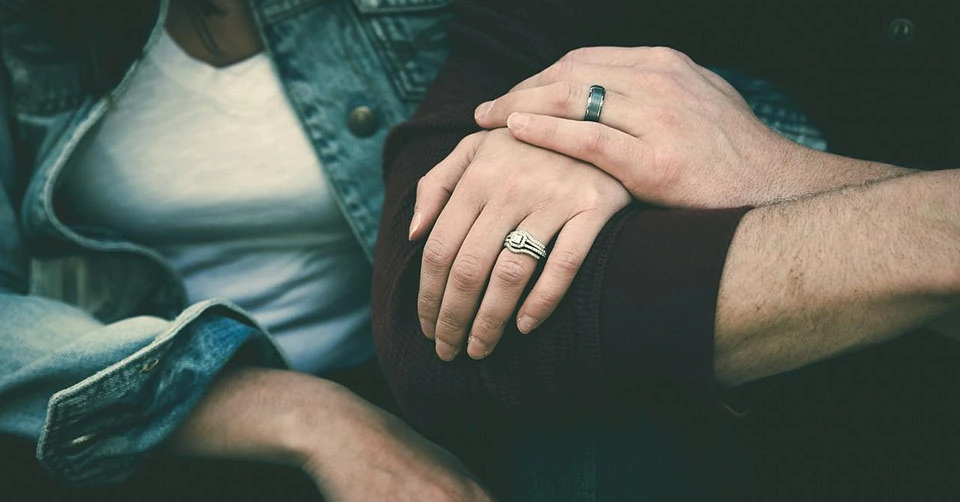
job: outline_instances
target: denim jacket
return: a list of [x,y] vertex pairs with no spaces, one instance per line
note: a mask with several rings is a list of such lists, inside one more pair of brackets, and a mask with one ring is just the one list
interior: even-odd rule
[[[69,158],[92,136],[113,99],[122,94],[139,62],[133,60],[121,83],[107,96],[91,96],[80,90],[77,62],[44,40],[51,34],[28,28],[9,12],[0,12],[0,183],[0,416],[0,434],[14,434],[38,442],[37,457],[46,468],[65,482],[81,484],[120,481],[184,419],[218,372],[243,350],[243,361],[281,368],[287,365],[268,334],[238,307],[214,298],[188,306],[181,280],[155,251],[123,240],[103,229],[70,227],[56,212],[57,181]],[[368,257],[372,258],[383,195],[380,165],[381,149],[388,128],[409,116],[447,55],[445,26],[450,17],[450,0],[250,0],[264,46],[351,228]],[[149,49],[162,30],[168,0],[161,0],[143,52]]]

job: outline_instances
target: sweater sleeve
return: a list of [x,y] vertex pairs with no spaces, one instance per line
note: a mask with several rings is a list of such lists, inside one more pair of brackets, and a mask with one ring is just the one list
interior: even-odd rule
[[[472,115],[476,105],[501,94],[521,80],[545,68],[574,46],[621,43],[632,38],[621,32],[592,33],[578,21],[591,13],[577,2],[503,1],[460,1],[457,22],[449,30],[453,52],[415,116],[392,131],[386,145],[384,171],[386,196],[375,264],[373,306],[375,339],[382,366],[403,412],[420,428],[432,432],[446,425],[577,416],[586,411],[660,405],[708,388],[713,368],[713,330],[719,280],[729,243],[745,209],[706,211],[668,210],[635,204],[621,211],[603,229],[573,284],[553,316],[530,335],[520,335],[511,322],[493,355],[478,362],[462,355],[449,364],[439,360],[419,327],[416,304],[423,242],[408,242],[406,233],[413,211],[417,181],[456,146],[459,140],[478,129]],[[611,1],[605,15],[625,26],[616,3]]]

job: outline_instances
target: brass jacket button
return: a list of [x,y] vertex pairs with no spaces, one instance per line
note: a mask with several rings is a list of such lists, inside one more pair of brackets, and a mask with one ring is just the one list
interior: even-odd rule
[[356,136],[360,138],[365,138],[374,134],[379,129],[379,119],[377,115],[371,107],[366,105],[361,105],[350,111],[347,120],[347,124],[350,131]]

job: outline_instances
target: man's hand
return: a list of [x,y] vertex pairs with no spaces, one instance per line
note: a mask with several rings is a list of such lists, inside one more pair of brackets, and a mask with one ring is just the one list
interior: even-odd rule
[[490,496],[467,469],[455,456],[419,435],[397,418],[363,400],[345,388],[339,387],[331,391],[329,396],[337,411],[327,424],[317,424],[321,431],[318,439],[324,443],[312,451],[304,465],[304,469],[317,483],[326,499],[331,501],[380,500],[412,501],[493,501]]
[[493,499],[460,461],[448,452],[420,436],[397,418],[370,404],[338,384],[303,374],[287,371],[249,368],[229,371],[220,378],[168,442],[169,449],[180,454],[280,463],[301,467],[316,483],[326,501],[489,501]]
[[[673,207],[717,208],[764,204],[903,174],[909,170],[864,162],[853,166],[846,160],[802,147],[777,134],[758,119],[735,89],[719,76],[698,65],[679,52],[666,48],[623,48],[601,47],[574,50],[549,68],[514,87],[508,94],[477,107],[476,122],[485,129],[507,126],[518,140],[576,158],[597,166],[617,178],[638,199]],[[607,88],[600,123],[582,121],[589,91],[594,83]]]
[[593,167],[562,155],[517,141],[507,130],[500,129],[469,136],[443,161],[420,180],[410,239],[420,238],[429,231],[423,254],[418,307],[423,332],[436,340],[436,352],[444,361],[454,360],[467,339],[467,353],[476,360],[487,356],[496,346],[538,264],[534,258],[503,249],[505,236],[515,229],[523,229],[545,244],[555,239],[539,279],[519,309],[517,328],[527,334],[549,317],[569,287],[600,230],[612,216],[630,202],[630,195],[616,179]]

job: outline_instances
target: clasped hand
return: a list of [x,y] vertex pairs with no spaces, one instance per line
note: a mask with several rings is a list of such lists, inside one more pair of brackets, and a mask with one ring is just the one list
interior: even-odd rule
[[[736,90],[720,77],[676,51],[664,48],[590,48],[573,51],[544,71],[524,81],[494,101],[481,104],[476,111],[477,124],[489,130],[467,137],[448,157],[420,180],[410,239],[418,239],[430,232],[424,247],[418,307],[423,334],[435,340],[438,357],[452,361],[466,341],[469,356],[482,359],[493,350],[538,264],[533,258],[503,250],[503,238],[518,227],[544,242],[556,239],[538,280],[517,311],[517,329],[528,334],[550,315],[564,295],[603,225],[633,198],[670,207],[720,208],[764,203],[795,192],[782,168],[797,164],[803,149],[771,130],[759,120]],[[583,122],[588,90],[594,83],[607,88],[600,122]]]

